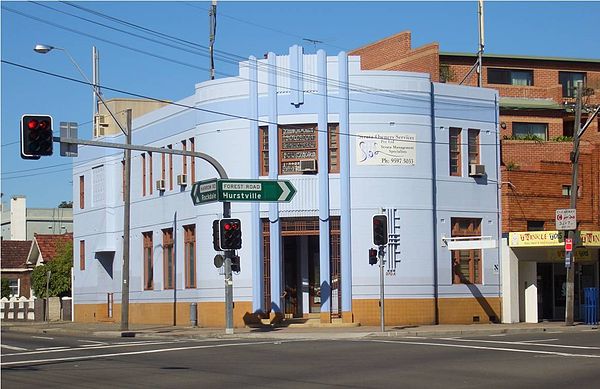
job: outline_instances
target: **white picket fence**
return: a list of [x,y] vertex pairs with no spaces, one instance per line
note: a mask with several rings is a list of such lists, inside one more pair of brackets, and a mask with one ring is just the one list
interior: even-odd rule
[[35,320],[35,315],[34,308],[35,298],[18,297],[12,297],[9,299],[5,297],[0,300],[0,317],[4,320]]

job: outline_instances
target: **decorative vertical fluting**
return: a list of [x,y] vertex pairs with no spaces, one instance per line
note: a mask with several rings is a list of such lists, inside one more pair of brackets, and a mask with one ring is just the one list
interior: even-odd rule
[[[279,207],[278,203],[270,203],[269,208],[270,236],[270,261],[271,273],[270,277],[271,285],[271,308],[273,316],[280,316],[283,314],[282,309],[282,268],[281,229],[279,217]],[[273,53],[269,51],[268,58],[268,113],[269,121],[268,128],[269,150],[269,179],[278,179],[278,156],[279,152],[278,145],[278,131],[277,78],[278,69],[277,66],[277,56]]]
[[[263,273],[262,242],[262,231],[260,219],[260,203],[254,201],[251,205],[251,224],[248,230],[251,231],[251,242],[252,246],[251,259],[253,293],[252,298],[254,312],[264,312],[263,301],[264,290],[263,289]],[[258,179],[260,170],[259,161],[259,156],[261,152],[259,142],[258,103],[258,65],[255,56],[249,57],[249,93],[250,113],[251,121],[249,121],[251,153],[251,179]]]
[[340,226],[341,232],[340,236],[341,242],[341,263],[342,317],[344,322],[353,322],[352,309],[352,266],[351,243],[351,208],[350,161],[349,92],[348,55],[344,52],[338,53],[339,79],[339,96],[342,100],[339,115],[340,150],[339,154],[340,162],[340,194],[341,215]]
[[329,205],[329,182],[328,123],[327,80],[327,58],[324,50],[317,51],[317,71],[318,85],[317,89],[319,102],[318,111],[318,170],[319,174],[318,178],[319,192],[319,240],[320,262],[320,280],[321,306],[320,311],[321,322],[327,323],[331,321],[331,282],[330,259],[330,233],[329,218],[330,212]]

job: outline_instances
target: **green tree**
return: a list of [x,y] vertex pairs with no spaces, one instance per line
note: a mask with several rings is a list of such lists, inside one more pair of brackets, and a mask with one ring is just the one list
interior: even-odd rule
[[10,294],[10,283],[8,279],[6,278],[2,278],[1,281],[1,298],[5,298],[3,297],[9,298]]
[[[71,295],[71,269],[73,261],[73,242],[68,242],[57,247],[57,253],[56,257],[44,265],[38,266],[32,271],[32,288],[35,294],[38,298],[53,297],[63,297]],[[46,291],[47,273],[49,270],[51,273],[48,291],[50,296],[46,296]]]

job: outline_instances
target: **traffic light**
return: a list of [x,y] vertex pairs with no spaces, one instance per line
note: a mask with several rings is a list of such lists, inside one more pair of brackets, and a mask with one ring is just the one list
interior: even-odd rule
[[21,155],[24,159],[39,158],[39,156],[50,156],[53,152],[53,140],[52,117],[48,115],[23,115],[21,119]]
[[378,261],[377,253],[377,249],[369,249],[369,264],[372,265],[376,265]]
[[219,241],[220,235],[219,226],[220,222],[219,219],[214,219],[216,220],[213,220],[212,228],[213,232],[213,247],[215,251],[221,251],[220,243]]
[[221,219],[219,225],[220,237],[219,235],[220,247],[223,250],[235,250],[240,249],[242,245],[241,232],[241,221],[238,219]]
[[378,246],[382,245],[386,245],[388,242],[387,215],[374,215],[372,220],[373,228],[373,243]]
[[238,273],[241,271],[240,258],[238,255],[236,255],[231,258],[231,268],[232,272],[234,272]]

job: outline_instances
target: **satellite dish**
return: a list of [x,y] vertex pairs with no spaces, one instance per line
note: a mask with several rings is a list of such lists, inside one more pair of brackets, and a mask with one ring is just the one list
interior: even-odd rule
[[224,259],[223,255],[219,254],[216,254],[214,258],[214,264],[216,268],[220,268],[222,267],[224,263]]

